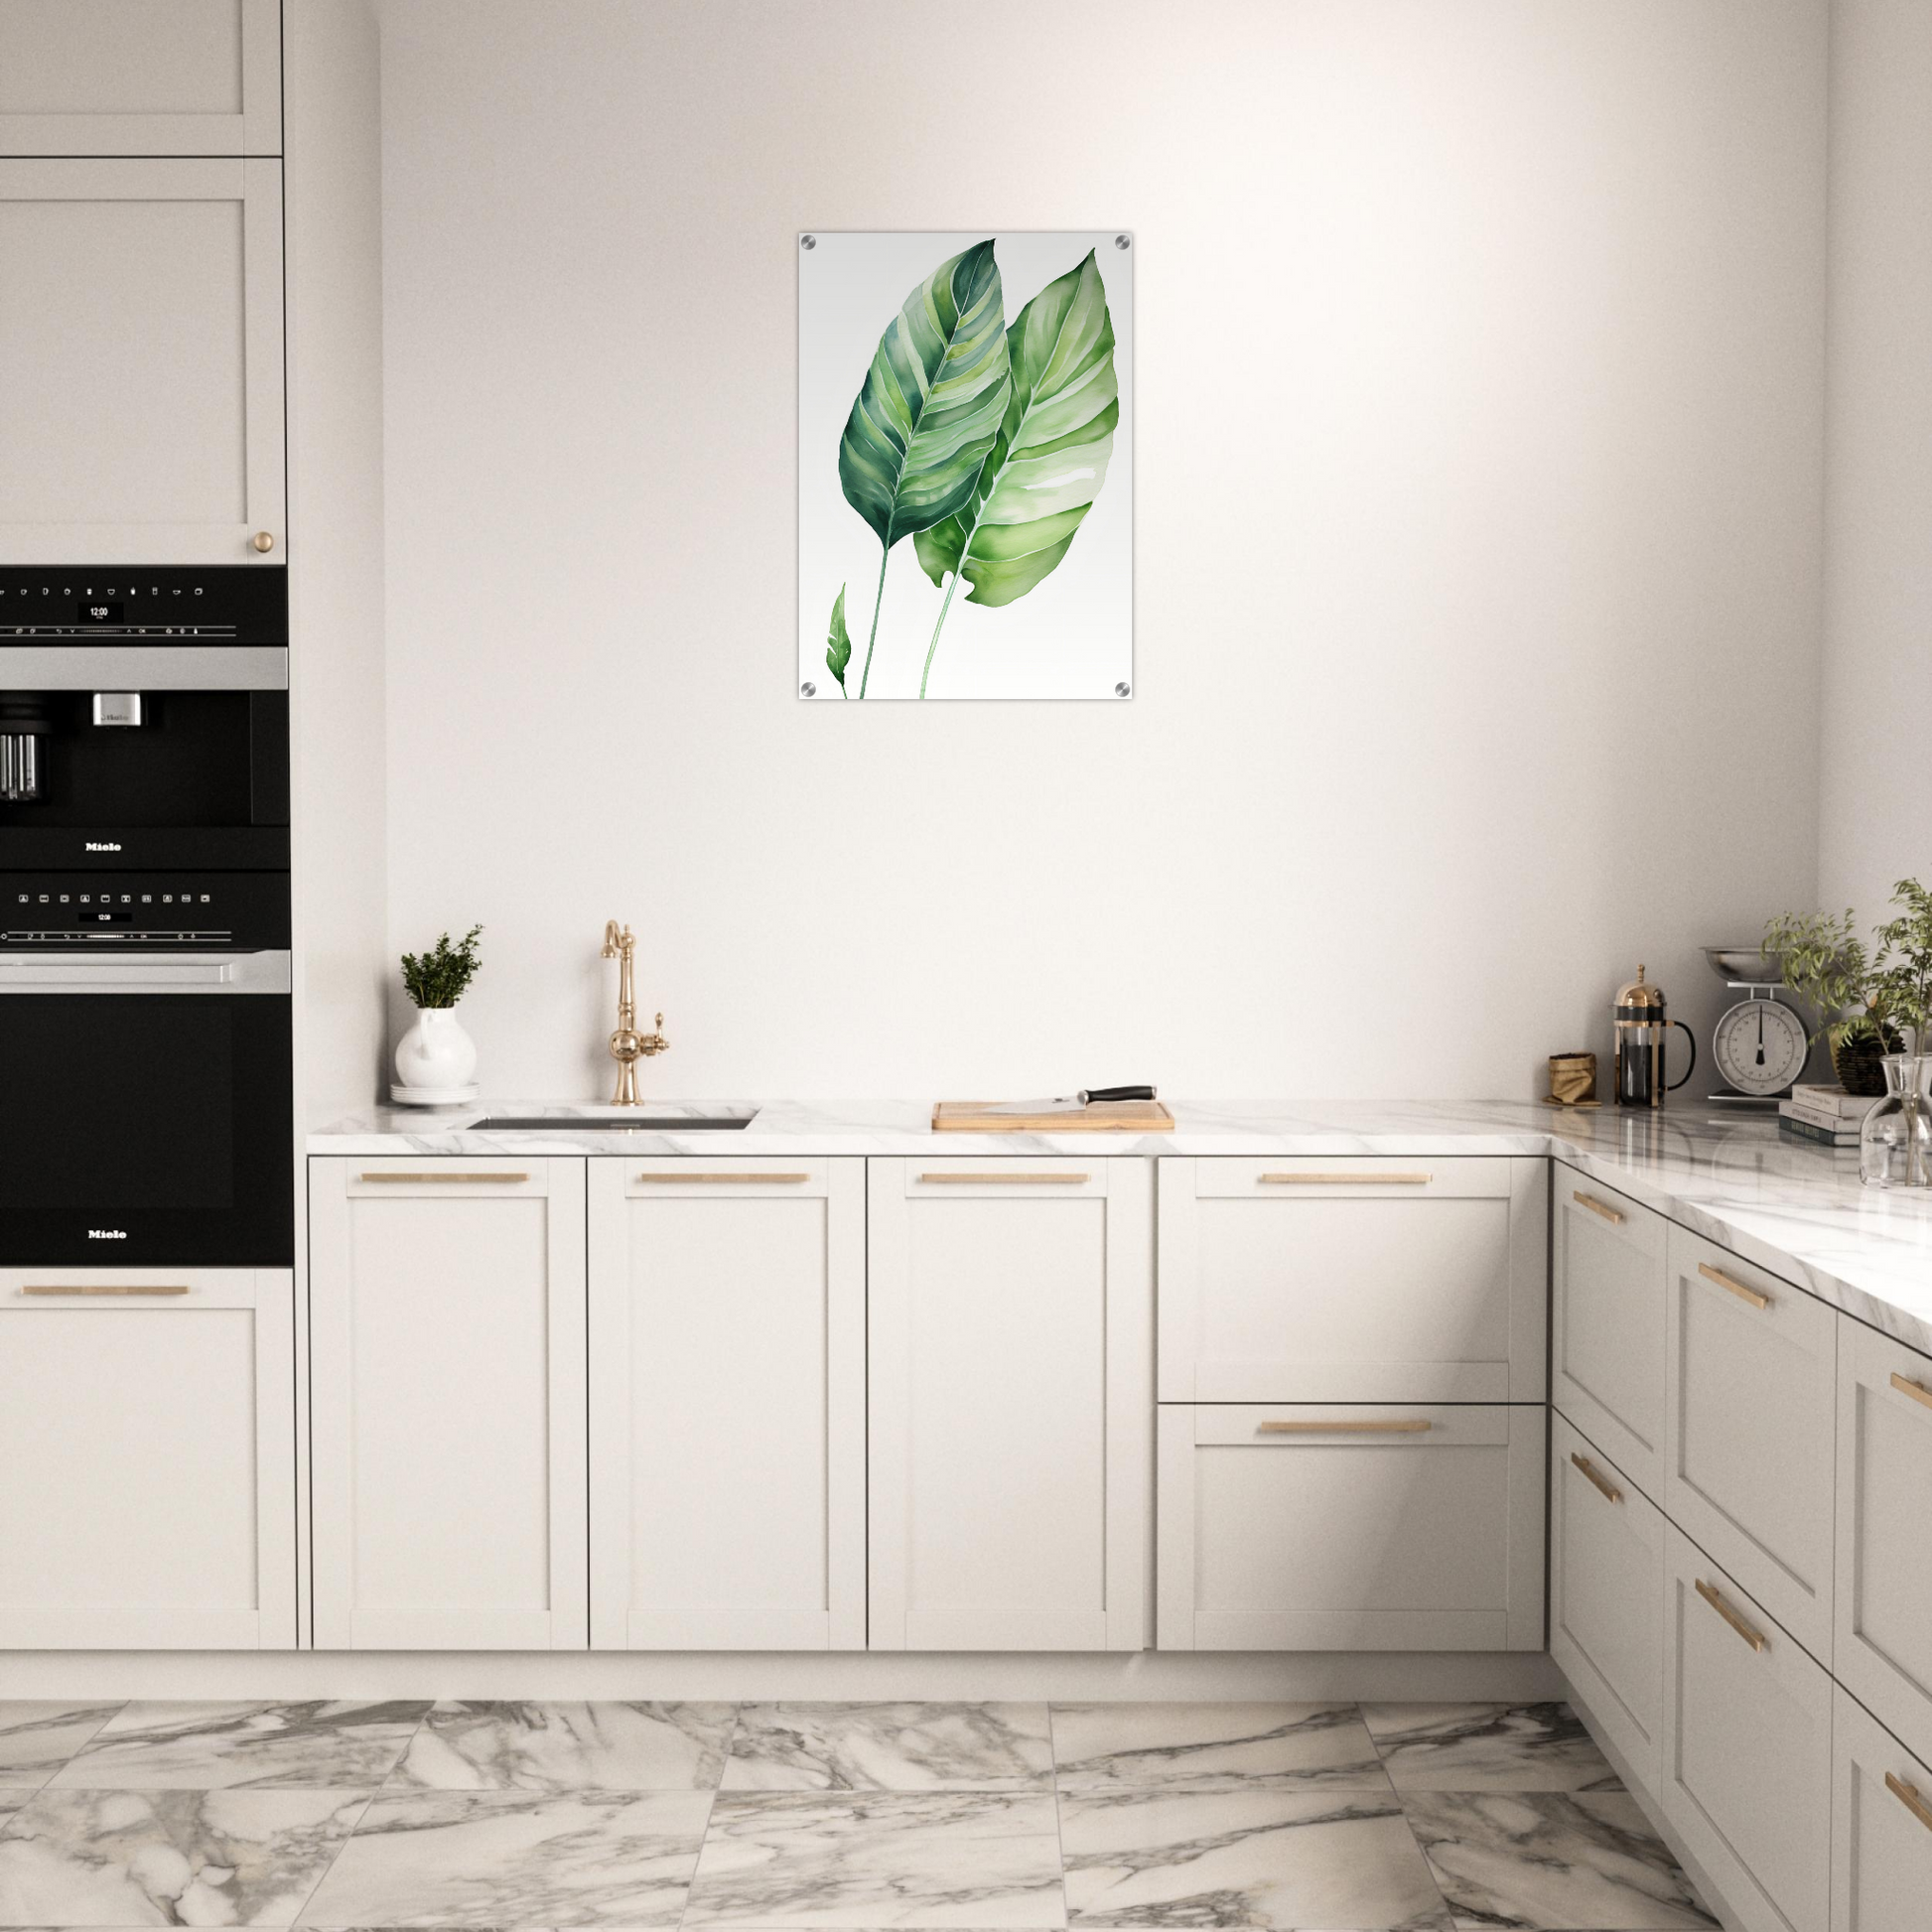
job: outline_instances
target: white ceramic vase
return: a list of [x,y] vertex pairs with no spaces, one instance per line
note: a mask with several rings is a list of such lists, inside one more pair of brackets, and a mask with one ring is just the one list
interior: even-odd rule
[[478,1058],[477,1045],[461,1025],[453,1008],[418,1008],[414,1025],[406,1032],[395,1050],[394,1063],[399,1080],[406,1086],[424,1089],[455,1089],[469,1086],[475,1080]]

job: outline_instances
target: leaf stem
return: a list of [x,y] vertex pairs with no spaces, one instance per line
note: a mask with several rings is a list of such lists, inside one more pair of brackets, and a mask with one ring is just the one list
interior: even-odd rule
[[860,698],[865,699],[870,669],[876,637],[891,545],[883,542],[882,549],[882,561],[875,601],[875,609],[862,676]]
[[927,681],[942,627],[972,545],[973,536],[969,535],[954,568],[932,636],[922,671],[919,697],[922,701],[927,695]]

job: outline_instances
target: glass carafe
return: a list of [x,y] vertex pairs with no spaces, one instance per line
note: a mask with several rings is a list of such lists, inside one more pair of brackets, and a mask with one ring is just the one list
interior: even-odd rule
[[1886,1093],[1866,1115],[1860,1135],[1860,1178],[1869,1186],[1926,1186],[1932,1183],[1932,1056],[1917,1053],[1884,1055]]

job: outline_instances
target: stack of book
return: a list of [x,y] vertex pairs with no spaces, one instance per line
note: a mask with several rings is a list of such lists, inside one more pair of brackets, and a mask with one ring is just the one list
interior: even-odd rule
[[1857,1148],[1864,1117],[1876,1103],[1876,1097],[1852,1096],[1836,1086],[1796,1084],[1789,1098],[1779,1103],[1780,1127],[1783,1133],[1820,1145]]

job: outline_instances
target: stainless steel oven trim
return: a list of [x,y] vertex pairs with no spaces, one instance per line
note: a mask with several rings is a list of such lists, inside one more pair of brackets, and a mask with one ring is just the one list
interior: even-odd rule
[[292,987],[291,953],[285,950],[224,954],[178,954],[165,957],[52,953],[12,956],[0,952],[0,994],[195,995],[291,994]]
[[153,646],[88,644],[69,646],[7,645],[0,638],[0,690],[158,691],[287,690],[288,654],[286,647],[263,645],[207,645]]

